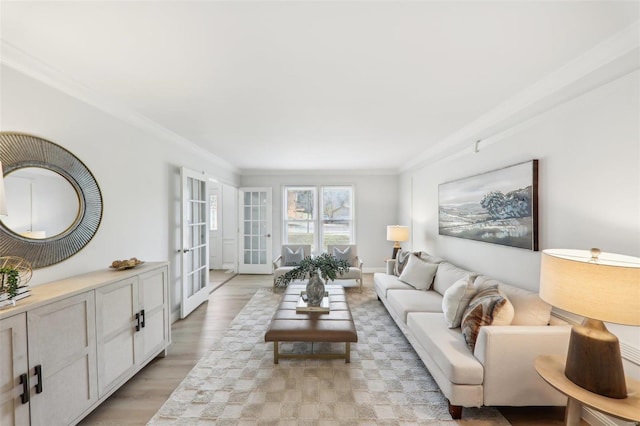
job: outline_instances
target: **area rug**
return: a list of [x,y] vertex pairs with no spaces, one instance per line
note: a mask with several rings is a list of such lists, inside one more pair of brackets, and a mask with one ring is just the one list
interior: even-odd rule
[[[197,425],[204,424],[235,425],[453,425],[462,423],[451,419],[445,399],[424,365],[371,289],[347,291],[347,297],[358,332],[358,343],[351,346],[351,364],[342,360],[282,359],[278,365],[273,363],[273,344],[263,342],[266,328],[283,294],[261,288],[235,318],[227,331],[197,364],[148,424]],[[495,408],[465,409],[463,413],[464,424],[491,425],[510,425]],[[301,353],[310,350],[310,343],[282,343],[282,351]],[[316,344],[314,351],[344,350],[344,345]]]

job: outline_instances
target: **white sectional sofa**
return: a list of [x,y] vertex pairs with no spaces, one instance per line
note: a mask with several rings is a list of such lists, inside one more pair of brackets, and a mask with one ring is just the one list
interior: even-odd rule
[[[375,290],[379,298],[418,354],[448,400],[452,418],[461,418],[463,407],[496,406],[566,406],[566,398],[543,381],[533,368],[536,356],[546,354],[566,355],[571,325],[551,315],[551,307],[540,299],[536,293],[521,289],[457,267],[450,263],[422,252],[411,254],[428,264],[428,271],[421,272],[423,265],[410,271],[405,268],[400,276],[394,275],[395,261],[388,261],[386,273],[374,273]],[[466,280],[471,294],[491,285],[495,286],[513,308],[508,319],[509,325],[484,325],[478,328],[473,351],[469,348],[461,327],[449,328],[457,324],[446,321],[453,313],[466,307],[472,294],[451,309],[453,289],[462,287],[458,280]],[[468,318],[463,325],[470,324]],[[400,278],[413,284],[404,283]],[[416,272],[425,276],[416,276]],[[431,274],[435,270],[435,277]]]

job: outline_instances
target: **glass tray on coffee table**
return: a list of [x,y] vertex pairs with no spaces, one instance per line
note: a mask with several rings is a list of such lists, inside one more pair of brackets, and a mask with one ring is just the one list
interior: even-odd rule
[[325,291],[325,297],[323,297],[322,301],[320,306],[308,306],[308,303],[304,299],[304,295],[306,295],[306,291],[301,291],[301,293],[296,306],[296,313],[316,312],[325,313],[330,312],[329,293]]

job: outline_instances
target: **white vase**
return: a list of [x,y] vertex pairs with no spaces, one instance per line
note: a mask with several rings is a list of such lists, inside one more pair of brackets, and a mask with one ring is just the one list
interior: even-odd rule
[[320,306],[323,298],[325,294],[325,286],[323,281],[319,273],[312,273],[309,279],[306,287],[306,291],[308,299],[307,306]]

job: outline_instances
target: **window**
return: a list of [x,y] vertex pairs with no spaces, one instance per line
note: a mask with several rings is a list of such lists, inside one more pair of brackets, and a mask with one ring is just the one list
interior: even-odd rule
[[353,186],[289,186],[284,188],[283,228],[284,232],[283,241],[287,244],[310,244],[316,253],[325,251],[328,244],[350,244],[354,241],[353,204]]

